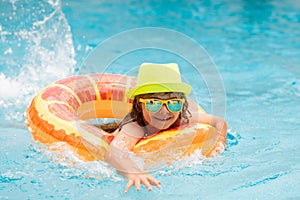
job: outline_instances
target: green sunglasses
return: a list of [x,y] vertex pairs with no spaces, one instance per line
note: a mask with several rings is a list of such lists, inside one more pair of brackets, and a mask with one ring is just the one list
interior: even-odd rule
[[139,101],[140,102],[145,104],[145,107],[148,112],[156,112],[160,110],[164,104],[165,104],[170,112],[179,112],[183,109],[182,108],[185,101],[184,99],[168,99],[164,100],[160,99],[144,99],[140,98]]

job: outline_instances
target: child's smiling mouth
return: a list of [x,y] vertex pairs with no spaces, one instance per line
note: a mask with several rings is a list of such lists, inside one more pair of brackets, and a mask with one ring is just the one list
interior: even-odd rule
[[168,121],[172,119],[172,117],[161,117],[163,118],[159,117],[154,117],[156,120],[161,121]]

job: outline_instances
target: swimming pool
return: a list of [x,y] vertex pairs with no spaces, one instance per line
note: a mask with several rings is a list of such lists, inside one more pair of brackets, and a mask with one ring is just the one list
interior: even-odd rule
[[[85,4],[81,1],[10,1],[2,0],[0,8],[1,13],[0,18],[0,110],[1,128],[0,139],[0,167],[1,171],[0,194],[1,199],[134,199],[176,199],[298,199],[300,186],[300,164],[299,150],[300,111],[299,107],[300,87],[300,45],[298,41],[300,33],[300,8],[296,0],[250,2],[241,0],[227,1],[223,0],[194,2],[184,1],[175,1],[165,2],[155,1],[131,2],[89,1]],[[162,182],[162,189],[149,192],[144,189],[139,192],[132,190],[127,195],[123,194],[126,181],[105,164],[98,162],[70,164],[77,159],[67,152],[64,159],[33,141],[24,123],[23,113],[32,98],[39,90],[57,79],[79,73],[91,73],[97,71],[97,67],[82,67],[86,57],[100,43],[104,44],[115,36],[133,30],[146,27],[159,28],[195,41],[203,47],[212,60],[221,79],[226,95],[219,100],[226,102],[224,116],[228,122],[229,130],[226,151],[220,156],[206,160],[194,158],[155,172],[154,176]],[[184,60],[180,55],[188,55],[192,53],[182,45],[178,54],[150,48],[125,54],[112,50],[112,54],[121,55],[111,63],[111,71],[124,73],[142,61],[167,62],[174,60],[184,65],[189,64],[189,60]],[[213,109],[212,97],[202,80],[193,78],[190,66],[184,72],[188,80],[195,83],[196,92],[195,97],[208,112],[220,112]]]

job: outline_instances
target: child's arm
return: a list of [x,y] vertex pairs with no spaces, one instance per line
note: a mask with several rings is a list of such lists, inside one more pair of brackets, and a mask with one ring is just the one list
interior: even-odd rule
[[140,184],[143,184],[149,191],[152,190],[151,185],[155,185],[156,187],[160,187],[160,183],[152,177],[143,170],[143,159],[139,163],[139,158],[134,155],[131,151],[134,146],[143,135],[143,129],[134,123],[130,123],[123,126],[121,130],[116,136],[112,142],[110,146],[110,150],[107,157],[107,161],[116,169],[123,175],[128,178],[128,183],[125,189],[125,193],[127,193],[129,189],[133,186],[135,186],[137,191],[140,189]]
[[189,101],[190,113],[191,111],[192,116],[190,119],[190,123],[198,122],[201,123],[208,124],[216,128],[217,132],[223,135],[226,135],[227,131],[227,124],[225,120],[220,117],[204,113],[199,112],[196,108],[197,108],[197,106],[193,101]]
[[199,117],[199,121],[197,122],[208,124],[216,128],[217,132],[223,134],[221,135],[226,135],[227,129],[227,124],[225,120],[219,117],[215,116],[209,114],[201,113]]

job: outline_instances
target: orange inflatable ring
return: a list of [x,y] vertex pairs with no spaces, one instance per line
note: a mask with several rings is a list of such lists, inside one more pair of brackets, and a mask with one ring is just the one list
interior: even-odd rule
[[[110,142],[113,138],[112,135],[87,122],[88,119],[97,118],[111,118],[122,119],[130,110],[132,103],[125,95],[126,91],[134,86],[136,82],[136,78],[127,76],[115,74],[92,74],[88,75],[82,75],[65,78],[49,85],[38,93],[34,98],[25,113],[26,123],[34,139],[46,145],[49,145],[55,142],[66,142],[80,158],[86,161],[99,160],[104,160],[106,153],[109,149]],[[150,138],[144,139],[137,143],[133,151],[137,156],[141,156],[149,163],[156,163],[163,160],[164,162],[188,156],[194,153],[196,149],[200,149],[205,157],[209,157],[217,149],[218,145],[225,146],[226,135],[219,135],[214,128],[204,124],[195,124],[162,132]],[[200,106],[195,105],[194,109],[201,110]]]

